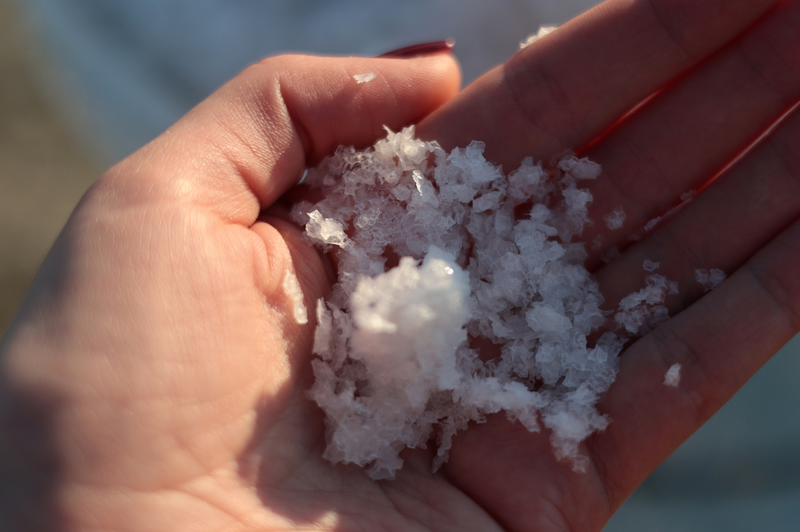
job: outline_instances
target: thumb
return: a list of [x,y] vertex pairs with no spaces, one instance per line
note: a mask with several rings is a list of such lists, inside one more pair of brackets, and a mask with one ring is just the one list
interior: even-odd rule
[[457,92],[460,81],[459,68],[450,53],[440,53],[432,56],[404,59],[376,58],[325,58],[306,56],[281,56],[267,59],[247,69],[198,106],[153,142],[108,172],[104,180],[135,180],[135,191],[140,194],[143,183],[173,199],[194,202],[193,207],[207,208],[227,221],[251,226],[261,212],[299,180],[306,165],[313,165],[340,145],[368,146],[383,135],[383,125],[395,130],[417,122],[448,100]]

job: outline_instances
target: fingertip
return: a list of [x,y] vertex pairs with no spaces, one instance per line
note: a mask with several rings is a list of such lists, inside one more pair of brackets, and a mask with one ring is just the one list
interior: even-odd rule
[[462,80],[462,74],[460,64],[454,54],[450,53],[440,53],[434,55],[418,58],[427,62],[428,67],[439,82],[442,99],[440,105],[448,101],[460,91]]

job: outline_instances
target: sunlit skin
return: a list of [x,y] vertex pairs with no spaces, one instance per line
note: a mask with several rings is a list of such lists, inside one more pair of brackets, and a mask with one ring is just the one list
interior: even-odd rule
[[[456,61],[447,53],[408,59],[277,57],[246,70],[153,142],[107,172],[86,195],[62,232],[0,347],[0,528],[11,531],[354,530],[598,531],[645,477],[729,398],[776,351],[800,329],[799,225],[800,117],[795,113],[688,205],[633,244],[628,237],[718,173],[800,97],[800,0],[611,0],[528,47],[460,93]],[[394,481],[373,482],[357,466],[333,465],[322,459],[325,427],[321,413],[307,397],[314,322],[298,326],[281,285],[286,270],[296,272],[308,307],[331,286],[329,267],[274,204],[300,177],[303,170],[342,144],[367,147],[391,129],[418,122],[420,136],[438,139],[447,149],[479,138],[487,143],[487,156],[511,170],[527,154],[547,162],[571,148],[603,165],[604,175],[592,184],[594,220],[620,206],[628,214],[621,230],[596,223],[582,235],[588,243],[603,238],[588,260],[610,305],[644,285],[643,260],[660,261],[659,273],[679,282],[682,292],[666,301],[674,317],[626,349],[618,379],[598,406],[613,423],[581,445],[590,467],[581,475],[552,456],[547,433],[531,434],[499,415],[458,435],[448,464],[434,475],[430,471],[431,449],[404,453],[406,464]],[[707,295],[693,278],[695,268],[721,268],[729,278]],[[682,366],[678,387],[662,385],[667,371],[676,362]],[[623,252],[608,265],[599,259],[613,246]],[[359,85],[352,76],[370,72],[377,78]],[[657,91],[661,91],[621,123],[628,111]]]

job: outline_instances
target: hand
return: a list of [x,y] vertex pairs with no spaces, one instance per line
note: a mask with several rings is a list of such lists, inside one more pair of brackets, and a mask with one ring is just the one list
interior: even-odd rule
[[[588,244],[601,237],[600,247],[590,246],[588,266],[597,277],[611,310],[622,297],[644,286],[643,260],[660,261],[658,272],[679,283],[682,292],[666,302],[673,318],[636,342],[622,354],[620,375],[598,407],[613,420],[605,432],[589,437],[582,449],[592,464],[587,475],[575,475],[551,457],[546,436],[530,434],[499,416],[458,436],[445,472],[451,481],[510,530],[598,530],[647,475],[728,400],[760,366],[799,330],[800,290],[797,260],[800,244],[798,181],[800,174],[800,114],[792,113],[768,138],[731,167],[725,168],[800,99],[800,2],[748,1],[608,2],[516,55],[507,63],[482,78],[424,121],[417,130],[423,135],[463,146],[475,137],[487,142],[487,156],[512,169],[525,154],[548,160],[571,148],[603,166],[603,175],[590,186],[595,199],[589,216],[597,222],[580,237]],[[681,202],[681,195],[708,185],[696,198],[635,243],[631,239],[646,224]],[[695,268],[721,268],[730,278],[705,296],[694,278]],[[621,230],[609,231],[602,218],[619,206],[628,214]],[[675,363],[683,365],[679,387],[662,386],[666,371]],[[600,259],[616,246],[622,255],[607,265]],[[652,96],[633,115],[625,116],[629,110]]]
[[[310,384],[310,354],[314,323],[299,326],[288,311],[293,303],[281,286],[287,271],[299,278],[308,309],[330,288],[321,256],[304,242],[300,229],[283,220],[280,208],[264,211],[302,176],[302,171],[342,144],[368,146],[384,135],[384,124],[396,130],[416,122],[450,98],[459,89],[458,67],[449,53],[423,58],[399,59],[328,59],[281,56],[251,67],[150,144],[109,171],[85,196],[56,242],[0,349],[0,530],[132,530],[277,530],[318,522],[334,523],[336,512],[378,520],[392,507],[379,486],[351,467],[343,472],[321,459],[325,428],[320,412],[304,395]],[[374,80],[359,85],[353,75],[376,73]]]
[[[791,178],[793,119],[681,211],[605,267],[598,258],[610,247],[627,245],[629,235],[721,169],[796,99],[799,3],[756,0],[612,1],[548,36],[487,75],[421,124],[419,132],[451,146],[476,138],[487,142],[487,154],[510,169],[526,154],[547,159],[575,148],[604,165],[605,174],[595,185],[594,220],[621,205],[628,215],[623,231],[607,231],[599,221],[585,238],[604,237],[590,259],[610,303],[641,287],[643,258],[662,261],[660,272],[681,283],[682,293],[668,304],[677,315],[624,351],[620,376],[600,406],[615,421],[584,444],[591,469],[580,475],[553,458],[546,434],[531,434],[498,416],[459,435],[445,469],[431,475],[429,451],[410,452],[395,482],[371,482],[358,467],[334,466],[321,459],[325,429],[318,409],[307,400],[311,325],[298,326],[287,313],[290,303],[279,286],[287,269],[298,274],[308,306],[328,288],[324,265],[276,208],[261,215],[298,177],[303,168],[341,144],[368,145],[380,136],[383,123],[395,129],[420,119],[454,94],[456,74],[448,57],[407,60],[329,60],[277,58],[249,70],[142,151],[111,170],[86,196],[48,258],[27,301],[3,343],[0,486],[21,501],[0,506],[0,523],[30,529],[33,516],[46,520],[39,530],[102,529],[151,530],[320,528],[346,530],[599,530],[611,514],[654,467],[709,416],[776,350],[796,332],[799,295],[792,252],[798,240]],[[720,267],[733,276],[702,299],[691,278],[694,267]],[[660,385],[672,362],[684,365],[678,389]],[[640,111],[608,131],[631,107],[663,87]],[[350,75],[378,71],[375,81],[357,86]],[[736,239],[721,239],[717,226],[736,231]]]

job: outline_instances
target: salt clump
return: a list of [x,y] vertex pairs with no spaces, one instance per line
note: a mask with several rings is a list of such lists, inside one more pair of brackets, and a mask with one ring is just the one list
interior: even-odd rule
[[[297,203],[292,212],[293,220],[305,226],[308,238],[324,249],[332,249],[338,263],[338,281],[325,301],[317,302],[313,368],[316,380],[310,394],[326,413],[328,428],[326,459],[362,465],[373,478],[392,478],[403,463],[398,454],[404,447],[423,447],[434,437],[438,447],[434,468],[446,461],[453,436],[471,421],[483,422],[486,415],[501,411],[533,432],[548,426],[556,457],[570,459],[575,469],[585,468],[586,460],[578,455],[578,443],[610,422],[594,405],[615,379],[624,338],[607,331],[591,347],[586,338],[607,322],[597,282],[582,265],[587,254],[582,244],[571,242],[587,222],[591,193],[578,187],[581,181],[597,178],[601,170],[595,163],[569,155],[548,172],[529,158],[508,176],[484,159],[482,142],[447,153],[436,143],[416,140],[410,127],[362,151],[344,147],[307,175],[306,183],[323,191],[320,203]],[[624,310],[627,330],[640,330],[671,285],[662,276],[653,276],[644,290]],[[520,220],[514,210],[532,200],[533,205]],[[495,347],[480,352],[473,339]]]
[[702,285],[705,293],[717,287],[726,277],[724,271],[717,269],[695,269],[695,280]]
[[676,387],[679,385],[680,381],[681,364],[675,363],[670,367],[665,375],[664,383],[663,384],[667,386]]
[[537,33],[529,35],[524,41],[520,42],[519,48],[523,49],[529,46],[543,37],[551,33],[556,30],[559,26],[551,25],[542,25],[537,32]]
[[659,268],[660,266],[660,262],[649,260],[651,259],[645,259],[643,263],[643,268],[645,271],[652,272]]
[[644,232],[647,233],[653,230],[657,224],[661,221],[662,217],[655,217],[646,223],[643,228]]
[[677,283],[659,274],[653,274],[646,279],[646,287],[625,297],[620,301],[618,310],[614,317],[615,322],[631,334],[637,336],[641,336],[669,318],[668,309],[662,304],[667,294],[675,294],[679,292]]
[[604,220],[608,229],[613,230],[619,229],[623,226],[626,215],[624,211],[620,206],[610,213],[604,216]]
[[366,73],[353,75],[353,79],[359,84],[367,83],[367,82],[371,81],[377,77],[377,74],[373,72],[368,72],[370,73]]

